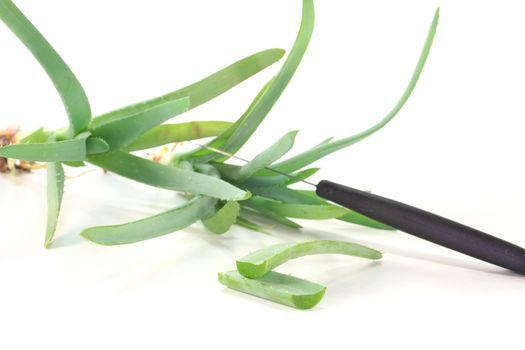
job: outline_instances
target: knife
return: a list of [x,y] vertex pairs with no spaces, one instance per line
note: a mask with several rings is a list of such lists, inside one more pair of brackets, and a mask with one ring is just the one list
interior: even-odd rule
[[[429,212],[391,199],[326,180],[322,180],[316,184],[270,167],[264,167],[270,171],[294,179],[315,187],[317,195],[361,214],[409,234],[492,264],[511,270],[525,276],[525,249],[509,242],[462,224]],[[210,146],[189,141],[193,144],[219,154],[246,162],[250,162],[240,157]]]

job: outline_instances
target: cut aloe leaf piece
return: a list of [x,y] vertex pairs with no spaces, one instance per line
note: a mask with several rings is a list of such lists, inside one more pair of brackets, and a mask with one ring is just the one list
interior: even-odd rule
[[196,121],[183,123],[160,125],[143,134],[129,145],[124,148],[128,151],[134,151],[147,149],[173,143],[209,137],[216,136],[226,130],[233,123],[222,121]]
[[70,127],[67,133],[67,138],[71,138],[85,130],[91,119],[91,112],[89,102],[83,89],[76,77],[64,61],[43,36],[24,15],[11,0],[0,0],[0,17],[11,30],[30,51],[44,69],[53,83],[61,98],[69,118]]
[[320,302],[324,295],[326,288],[322,285],[288,275],[286,275],[276,272],[270,272],[261,278],[255,279],[246,278],[234,270],[233,271],[223,272],[218,274],[219,282],[232,289],[285,305],[300,309],[311,309]]
[[382,253],[378,251],[359,244],[341,241],[325,240],[316,240],[297,243],[288,243],[272,245],[261,249],[237,260],[237,270],[244,276],[251,278],[257,278],[263,276],[278,266],[289,260],[308,255],[327,254],[340,254],[360,257],[375,260],[382,259]]
[[257,73],[281,59],[285,52],[281,49],[270,49],[262,51],[238,61],[227,67],[193,84],[162,96],[128,106],[97,117],[92,120],[91,126],[94,127],[112,120],[142,112],[154,106],[185,97],[190,97],[190,110],[204,103],[225,92]]

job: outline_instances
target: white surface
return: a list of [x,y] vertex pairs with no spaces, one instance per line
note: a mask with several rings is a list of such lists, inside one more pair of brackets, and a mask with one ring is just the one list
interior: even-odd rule
[[[84,227],[130,221],[171,207],[178,196],[98,172],[68,182],[56,243],[50,251],[42,248],[45,219],[45,177],[43,172],[16,178],[0,176],[0,279],[0,345],[1,349],[46,348],[266,348],[334,346],[341,348],[520,348],[525,307],[524,278],[403,234],[364,229],[340,222],[304,222],[305,230],[294,232],[275,228],[269,236],[237,228],[220,237],[205,232],[199,225],[153,240],[128,246],[102,247],[83,240],[77,235]],[[359,131],[381,118],[398,99],[411,73],[436,6],[441,5],[440,27],[426,69],[411,99],[393,123],[371,138],[318,162],[323,169],[318,176],[379,193],[431,210],[525,246],[522,224],[525,201],[523,158],[525,55],[523,9],[519,1],[370,1],[366,2],[318,1],[316,29],[309,51],[289,88],[241,155],[251,156],[290,129],[302,129],[294,150],[301,150],[329,136],[345,136]],[[85,87],[95,114],[170,91],[200,78],[244,56],[269,47],[290,48],[299,25],[300,1],[117,1],[18,1],[19,5],[66,59]],[[235,259],[266,244],[313,238],[342,239],[364,243],[385,251],[384,261],[376,264],[338,256],[309,257],[283,265],[280,270],[327,285],[327,295],[315,310],[301,312],[224,289],[216,280],[216,272],[233,268]],[[62,126],[66,120],[60,101],[42,70],[5,27],[0,26],[0,88],[0,128],[14,122],[26,128]],[[235,119],[276,70],[275,66],[214,101],[178,119]]]

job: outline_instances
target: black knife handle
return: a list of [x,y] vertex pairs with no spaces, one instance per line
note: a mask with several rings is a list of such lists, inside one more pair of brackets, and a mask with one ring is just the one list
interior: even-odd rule
[[525,275],[525,249],[511,243],[464,225],[431,213],[393,200],[328,181],[323,179],[317,186],[317,195],[402,231],[434,243],[516,272]]

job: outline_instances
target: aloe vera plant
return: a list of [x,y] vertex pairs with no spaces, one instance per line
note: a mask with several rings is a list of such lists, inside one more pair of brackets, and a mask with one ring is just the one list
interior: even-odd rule
[[[0,18],[25,45],[45,70],[62,98],[69,123],[66,127],[56,130],[38,129],[16,143],[0,147],[0,159],[18,160],[47,163],[48,179],[48,219],[45,241],[46,248],[52,242],[57,225],[64,188],[64,166],[82,167],[89,163],[121,176],[152,186],[187,193],[188,203],[148,218],[118,225],[87,228],[80,235],[99,244],[110,245],[130,243],[152,238],[179,230],[200,220],[206,228],[217,234],[225,233],[235,224],[258,231],[268,229],[261,225],[261,218],[294,228],[302,227],[289,218],[314,219],[337,219],[361,225],[382,229],[389,227],[361,215],[323,201],[314,194],[289,187],[301,179],[306,179],[317,172],[319,168],[308,168],[314,161],[364,139],[385,126],[400,110],[412,92],[420,76],[430,50],[437,26],[439,10],[435,15],[414,72],[405,91],[396,105],[380,122],[361,133],[338,140],[327,140],[296,156],[280,161],[291,148],[297,133],[294,131],[286,134],[243,166],[228,164],[228,156],[201,147],[189,152],[172,154],[169,164],[158,163],[133,152],[172,143],[213,137],[206,145],[234,155],[256,131],[284,91],[297,69],[307,49],[314,28],[314,8],[312,0],[303,0],[301,25],[294,44],[277,75],[265,84],[241,117],[234,122],[215,121],[163,124],[172,118],[211,100],[281,59],[284,55],[283,49],[269,49],[247,57],[195,83],[164,95],[93,117],[86,94],[72,71],[42,35],[10,0],[0,0]],[[293,179],[268,170],[268,165],[282,172],[293,173]]]

